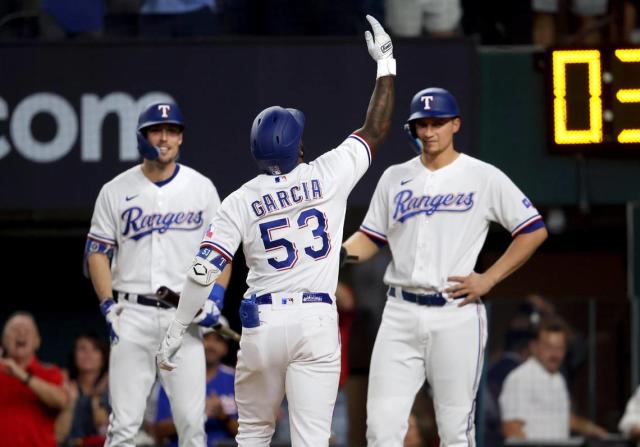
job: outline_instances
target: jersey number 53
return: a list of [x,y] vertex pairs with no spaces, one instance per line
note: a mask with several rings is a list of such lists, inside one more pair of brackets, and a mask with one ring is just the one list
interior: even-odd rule
[[[290,222],[288,217],[261,223],[259,226],[263,243],[266,250],[268,252],[284,247],[288,253],[286,259],[279,261],[275,258],[268,258],[267,262],[277,270],[286,270],[292,268],[296,263],[299,257],[295,243],[284,238],[274,239],[272,236],[272,231],[281,229],[290,228]],[[321,239],[322,245],[317,250],[312,246],[308,246],[304,248],[304,253],[317,261],[326,257],[330,250],[331,246],[330,236],[326,231],[327,223],[327,219],[324,213],[314,207],[303,211],[299,214],[296,220],[299,230],[309,228],[309,220],[315,219],[317,226],[311,230],[314,239]]]

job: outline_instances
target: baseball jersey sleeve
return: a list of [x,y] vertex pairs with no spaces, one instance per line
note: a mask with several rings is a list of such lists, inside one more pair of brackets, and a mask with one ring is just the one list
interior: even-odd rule
[[237,191],[225,199],[214,216],[206,232],[200,248],[207,247],[213,249],[222,255],[227,261],[231,262],[235,253],[239,246],[242,240],[242,235],[241,228],[237,225],[243,221],[243,212]]
[[496,169],[494,175],[490,178],[489,193],[489,198],[490,202],[489,211],[489,220],[497,222],[510,232],[514,238],[519,234],[535,231],[545,225],[540,214],[531,202],[509,178],[501,171]]
[[388,200],[386,198],[387,187],[386,186],[388,175],[386,171],[381,177],[377,185],[370,203],[370,205],[364,220],[359,229],[363,233],[371,239],[377,246],[383,246],[388,243],[387,236],[387,230],[389,226]]
[[107,245],[116,246],[117,227],[117,223],[111,210],[108,191],[105,184],[101,190],[96,201],[91,223],[91,227],[88,236],[91,239]]
[[205,222],[211,222],[216,212],[219,208],[221,204],[220,197],[216,188],[210,180],[208,180],[208,185],[209,191],[208,195],[210,198],[208,205],[205,211]]
[[526,391],[531,389],[525,381],[519,380],[517,375],[509,374],[505,380],[499,399],[500,410],[503,421],[511,421],[516,420],[523,421],[527,420],[527,411],[530,410],[525,403],[530,401]]
[[354,188],[358,181],[364,174],[371,164],[371,151],[367,142],[360,136],[356,133],[353,133],[337,147],[319,157],[312,163],[320,169],[327,173],[327,177],[333,177],[340,186],[347,194]]

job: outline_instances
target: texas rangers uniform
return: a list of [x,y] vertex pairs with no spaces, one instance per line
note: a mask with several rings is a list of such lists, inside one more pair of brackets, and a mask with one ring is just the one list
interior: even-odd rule
[[472,271],[487,234],[490,222],[497,222],[510,231],[514,237],[521,232],[531,231],[543,225],[539,213],[517,187],[497,168],[461,153],[452,163],[438,170],[430,171],[423,164],[419,156],[387,169],[379,181],[366,216],[360,230],[379,245],[389,244],[392,258],[383,280],[389,287],[388,298],[372,355],[367,406],[368,446],[401,447],[414,397],[427,378],[433,389],[434,406],[442,446],[474,445],[474,420],[475,398],[482,366],[487,335],[487,324],[484,305],[480,303],[460,307],[442,291],[449,286],[448,277],[469,275]]
[[[109,369],[109,387],[112,410],[107,441],[107,446],[133,446],[133,438],[141,425],[147,397],[156,378],[155,353],[174,315],[174,310],[159,306],[158,302],[144,297],[152,294],[163,285],[180,292],[194,251],[201,239],[206,226],[221,202],[212,182],[189,167],[178,164],[172,177],[162,182],[153,183],[143,173],[140,165],[131,168],[104,185],[97,199],[88,238],[90,244],[115,248],[112,263],[112,281],[115,298],[126,305],[119,319],[119,342],[112,344]],[[205,446],[204,419],[205,375],[204,354],[200,332],[197,326],[190,326],[177,362],[190,365],[172,374],[160,370],[159,377],[169,395],[181,446]]]
[[292,446],[315,446],[328,445],[332,413],[337,393],[340,368],[340,349],[334,292],[337,286],[339,259],[347,197],[354,186],[370,165],[371,153],[368,144],[356,134],[352,134],[339,146],[310,163],[301,163],[285,175],[258,175],[224,200],[201,245],[201,250],[215,250],[230,260],[241,242],[249,271],[245,298],[253,297],[259,310],[259,326],[243,328],[236,370],[236,399],[238,406],[240,428],[236,440],[240,446],[268,446],[274,431],[277,414],[285,392],[291,409]]

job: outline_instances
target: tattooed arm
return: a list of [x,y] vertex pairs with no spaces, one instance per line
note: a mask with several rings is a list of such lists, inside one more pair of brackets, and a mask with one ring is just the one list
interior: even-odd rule
[[366,140],[373,154],[389,132],[395,97],[394,86],[394,79],[396,72],[396,62],[393,56],[393,46],[389,36],[375,18],[367,15],[367,19],[372,27],[373,35],[368,31],[364,32],[369,53],[377,63],[377,81],[369,105],[364,126],[355,132]]
[[355,132],[366,140],[370,147],[373,156],[377,149],[386,137],[389,131],[395,98],[394,85],[394,76],[388,75],[377,79],[375,88],[370,101],[364,126]]

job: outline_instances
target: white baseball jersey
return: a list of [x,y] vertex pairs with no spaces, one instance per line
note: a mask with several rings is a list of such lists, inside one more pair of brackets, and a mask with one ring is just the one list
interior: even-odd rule
[[[171,178],[155,184],[144,175],[140,165],[131,168],[104,185],[97,199],[88,240],[98,248],[105,245],[115,247],[112,263],[112,288],[130,294],[152,295],[160,285],[180,292],[194,251],[202,237],[206,224],[220,205],[219,196],[211,181],[191,168],[178,164]],[[106,446],[134,447],[134,437],[142,422],[148,394],[158,376],[169,395],[181,446],[200,447],[205,444],[204,422],[205,374],[204,352],[199,328],[193,324],[187,331],[177,360],[179,367],[176,372],[156,371],[155,353],[176,311],[123,301],[125,307],[118,318],[118,343],[112,343],[109,370],[109,388],[112,410]]]
[[479,253],[484,243],[491,221],[498,222],[515,236],[521,232],[543,225],[541,217],[533,205],[505,174],[496,167],[462,153],[451,164],[435,171],[430,171],[423,165],[419,156],[404,163],[389,167],[382,176],[377,186],[368,211],[360,230],[377,243],[389,243],[393,258],[384,276],[384,283],[416,292],[442,291],[449,286],[447,276],[466,276],[472,272]]
[[502,420],[507,421],[515,420],[524,422],[523,430],[527,439],[568,439],[570,434],[570,401],[569,394],[564,377],[560,372],[549,373],[535,357],[531,357],[511,372],[506,378],[499,398]]
[[275,176],[263,174],[255,177],[225,199],[207,231],[201,247],[212,247],[230,261],[241,242],[249,271],[247,279],[248,289],[246,295],[279,292],[322,292],[333,293],[337,285],[339,257],[347,199],[350,192],[369,166],[371,161],[371,152],[366,142],[356,134],[352,134],[336,148],[324,154],[312,162],[301,164],[285,175]]
[[152,294],[162,285],[179,292],[184,282],[187,269],[191,263],[194,251],[202,237],[205,227],[220,204],[218,193],[210,180],[189,167],[178,164],[173,177],[156,185],[144,175],[140,165],[131,168],[104,185],[97,199],[88,238],[116,247],[112,263],[113,289],[123,292],[141,294]]

